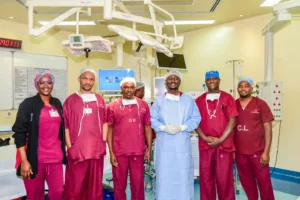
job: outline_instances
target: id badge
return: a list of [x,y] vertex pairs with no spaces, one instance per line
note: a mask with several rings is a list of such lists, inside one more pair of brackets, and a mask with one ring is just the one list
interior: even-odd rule
[[85,108],[84,111],[85,114],[92,114],[92,108]]
[[59,115],[57,111],[53,110],[52,110],[50,111],[49,112],[51,117],[59,117]]

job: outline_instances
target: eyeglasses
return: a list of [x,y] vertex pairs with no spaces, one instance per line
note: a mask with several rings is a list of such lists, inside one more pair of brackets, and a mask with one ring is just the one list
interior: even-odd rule
[[42,81],[38,83],[40,84],[38,85],[53,85],[53,81]]

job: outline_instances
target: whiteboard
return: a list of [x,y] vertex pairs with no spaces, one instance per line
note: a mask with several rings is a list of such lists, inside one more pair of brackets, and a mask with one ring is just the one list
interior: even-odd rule
[[7,51],[0,51],[0,96],[1,94],[0,101],[0,110],[11,110],[13,107],[13,92],[12,87],[13,89],[13,66],[12,53]]
[[59,99],[63,103],[67,96],[67,65],[68,61],[66,57],[53,56],[34,54],[23,53],[17,52],[13,52],[13,62],[14,86],[12,90],[14,95],[14,109],[18,109],[19,105],[25,98],[33,96],[37,94],[37,91],[34,85],[34,79],[37,73],[46,71],[50,71],[55,77],[55,82],[52,93],[51,95]]

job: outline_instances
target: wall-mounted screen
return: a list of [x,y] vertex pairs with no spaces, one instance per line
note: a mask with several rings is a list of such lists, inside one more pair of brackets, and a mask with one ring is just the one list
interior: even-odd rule
[[133,77],[134,79],[134,70],[132,69],[99,69],[98,76],[98,90],[101,91],[121,91],[120,86],[120,82],[126,77]]
[[173,54],[173,57],[171,58],[162,53],[157,52],[156,55],[157,67],[158,69],[177,70],[187,70],[186,64],[185,63],[185,59],[183,54]]

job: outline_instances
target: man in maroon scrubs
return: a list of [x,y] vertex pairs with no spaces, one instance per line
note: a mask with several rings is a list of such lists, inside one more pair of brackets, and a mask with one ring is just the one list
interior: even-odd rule
[[236,121],[236,129],[234,137],[234,140],[236,148],[236,163],[241,182],[249,200],[258,200],[258,188],[259,190],[261,200],[274,200],[274,197],[270,175],[269,162],[270,149],[272,138],[272,126],[271,122],[274,120],[272,112],[266,102],[258,98],[251,96],[254,84],[252,78],[243,78],[239,81],[238,88],[240,98],[236,100],[236,103],[239,114]]
[[233,135],[232,133],[235,126],[235,119],[238,114],[234,98],[229,94],[219,89],[220,79],[218,71],[208,71],[205,76],[205,80],[208,90],[209,91],[196,99],[196,103],[199,109],[202,119],[199,126],[196,131],[199,135],[200,163],[200,200],[216,200],[216,187],[217,189],[218,199],[223,200],[235,200],[233,173],[233,153],[235,149],[233,142]]
[[64,111],[66,134],[66,141],[68,156],[68,165],[66,170],[65,193],[64,200],[97,200],[102,199],[102,182],[103,174],[104,156],[106,153],[106,143],[103,139],[103,124],[106,123],[106,107],[104,99],[98,94],[91,92],[95,81],[96,72],[93,69],[87,68],[81,70],[78,78],[80,85],[80,90],[67,98],[63,106]]
[[135,87],[136,89],[136,83],[134,78],[128,77],[122,80],[120,84],[123,96],[117,99],[110,104],[108,108],[108,143],[113,174],[114,194],[115,200],[126,200],[126,195],[125,191],[127,186],[128,171],[130,175],[131,200],[145,200],[144,189],[144,156],[150,162],[151,144],[151,138],[152,130],[150,124],[150,112],[148,104],[144,100],[134,97]]

